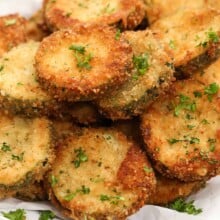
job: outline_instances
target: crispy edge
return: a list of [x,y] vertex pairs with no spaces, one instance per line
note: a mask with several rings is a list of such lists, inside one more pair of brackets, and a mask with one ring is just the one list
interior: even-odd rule
[[[60,101],[64,100],[71,101],[87,101],[95,99],[98,96],[102,95],[120,85],[128,78],[132,64],[132,50],[130,46],[124,40],[116,41],[115,36],[116,30],[112,28],[100,26],[90,28],[80,28],[80,31],[77,33],[72,30],[62,30],[54,33],[47,38],[43,40],[38,50],[35,58],[36,60],[36,67],[38,78],[43,87],[56,99]],[[81,35],[89,35],[95,32],[99,33],[101,37],[106,39],[106,44],[112,45],[111,53],[109,52],[108,60],[106,62],[105,69],[99,73],[107,77],[106,78],[102,85],[98,87],[91,85],[91,82],[84,80],[80,82],[72,78],[66,79],[63,81],[62,77],[59,78],[54,76],[52,71],[45,67],[43,61],[45,56],[47,56],[49,48],[55,48],[59,44],[61,39],[64,40],[65,38],[69,39],[73,36],[77,38]],[[112,72],[115,72],[113,77]],[[64,75],[66,74],[60,74],[60,76]]]
[[43,7],[44,14],[46,22],[48,26],[52,31],[56,31],[56,30],[82,26],[85,25],[95,25],[99,24],[110,25],[114,25],[119,26],[124,29],[133,29],[139,25],[144,18],[145,16],[145,6],[141,0],[120,0],[122,7],[122,8],[119,12],[106,16],[101,16],[94,21],[92,22],[83,22],[75,18],[68,17],[65,12],[61,10],[57,7],[52,5],[53,6],[50,5],[54,3],[49,0],[44,0]]

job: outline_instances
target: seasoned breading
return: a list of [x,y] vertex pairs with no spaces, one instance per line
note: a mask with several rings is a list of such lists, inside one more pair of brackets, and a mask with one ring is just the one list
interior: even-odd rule
[[114,0],[112,1],[108,0],[104,1],[94,0],[88,0],[84,2],[80,0],[68,1],[70,0],[55,0],[57,1],[49,0],[44,1],[44,12],[46,21],[49,27],[53,30],[61,29],[66,28],[73,28],[79,25],[92,25],[96,24],[113,25],[119,25],[126,29],[132,29],[139,25],[143,19],[145,15],[145,6],[141,0]]
[[34,57],[39,46],[39,43],[31,41],[30,42],[21,44],[5,54],[0,60],[0,107],[14,114],[24,114],[27,116],[33,116],[55,114],[60,106],[57,102],[53,99],[41,88],[39,84],[36,80],[36,72],[34,66]]
[[48,36],[50,32],[49,31],[44,21],[43,12],[40,8],[27,22],[26,27],[26,34],[28,39],[31,40],[39,41],[43,40],[44,37]]
[[[164,1],[158,0],[144,0],[144,2],[146,5],[146,11],[149,24],[151,24],[160,19],[171,15],[179,10],[186,8],[199,8],[205,5],[207,0],[198,0],[194,1],[190,0],[162,0]],[[214,0],[210,0],[212,1]]]
[[21,43],[26,41],[25,30],[26,20],[22,17],[17,14],[12,14],[14,15],[9,15],[1,17],[0,18],[0,57],[6,52],[10,50],[13,47]]
[[133,49],[134,53],[133,59],[134,67],[132,73],[132,77],[118,89],[113,91],[112,93],[107,94],[107,96],[103,96],[98,99],[97,104],[99,108],[101,113],[110,118],[114,120],[119,119],[127,119],[133,117],[131,116],[140,115],[146,107],[150,105],[150,103],[158,97],[158,95],[168,88],[170,83],[173,79],[173,70],[170,66],[171,60],[165,52],[163,48],[160,44],[157,39],[155,39],[151,31],[147,30],[148,31],[143,31],[133,32],[129,31],[124,33],[123,37],[129,42]]
[[43,40],[36,55],[36,67],[38,76],[40,81],[46,90],[53,95],[53,97],[59,100],[78,101],[92,100],[98,96],[102,95],[111,89],[112,90],[124,82],[128,78],[130,69],[132,64],[132,51],[130,46],[125,41],[115,39],[116,31],[112,28],[108,27],[96,26],[98,27],[82,28],[76,32],[72,30],[62,30],[54,33]]
[[49,178],[50,187],[49,192],[50,200],[56,205],[68,216],[72,219],[94,218],[97,219],[123,219],[130,214],[138,210],[145,202],[154,189],[155,185],[155,180],[154,173],[145,155],[137,145],[127,140],[125,136],[116,130],[103,128],[95,129],[78,129],[75,134],[66,138],[57,150],[57,156],[52,168]]
[[149,110],[142,116],[142,131],[146,145],[146,148],[149,154],[156,163],[156,167],[162,174],[178,178],[184,181],[204,180],[216,175],[220,166],[220,91],[220,58],[201,73],[197,73],[193,79],[176,82],[173,86],[171,92],[153,104]]
[[201,188],[205,186],[205,182],[203,181],[199,181],[186,183],[175,179],[169,179],[161,176],[160,174],[156,175],[157,183],[156,190],[150,197],[148,203],[155,205],[165,205],[179,198],[184,198],[197,191]]
[[196,70],[200,69],[209,64],[218,57],[220,53],[219,48],[219,43],[220,29],[219,25],[220,19],[220,11],[212,9],[206,8],[202,8],[198,9],[184,9],[179,11],[172,15],[159,20],[153,24],[151,28],[154,32],[158,32],[158,35],[164,43],[166,48],[169,52],[173,59],[173,63],[176,68],[184,74],[188,75],[192,73]]
[[43,182],[35,182],[21,189],[17,190],[16,194],[14,196],[19,199],[21,199],[27,201],[39,201],[48,200],[48,196],[46,190],[44,189]]
[[27,119],[13,116],[5,115],[1,111],[0,124],[0,141],[1,139],[0,148],[0,186],[1,190],[16,190],[21,188],[32,182],[42,180],[45,173],[50,167],[51,163],[54,158],[54,154],[52,136],[51,134],[50,123],[47,119],[43,118]]

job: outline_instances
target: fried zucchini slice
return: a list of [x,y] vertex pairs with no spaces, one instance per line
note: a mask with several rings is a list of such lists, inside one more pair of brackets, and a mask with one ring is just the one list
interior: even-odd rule
[[170,93],[163,97],[151,106],[149,110],[144,113],[142,117],[142,131],[147,150],[154,161],[158,170],[165,175],[178,178],[183,181],[189,181],[204,180],[216,175],[220,166],[220,98],[220,59],[204,70],[203,74],[197,72],[193,79],[180,81],[175,83]]
[[34,66],[34,57],[39,46],[39,43],[31,41],[26,43],[21,44],[5,54],[0,60],[0,100],[0,107],[14,114],[24,114],[28,116],[48,115],[57,112],[60,105],[53,99],[41,88],[39,84],[36,80],[36,72]]
[[171,60],[165,52],[163,48],[160,44],[157,39],[155,39],[151,31],[143,31],[133,32],[129,31],[124,33],[123,37],[129,42],[133,49],[134,53],[133,59],[134,67],[132,73],[132,77],[126,82],[118,89],[104,96],[97,100],[97,104],[102,114],[114,120],[119,119],[128,119],[134,116],[141,114],[146,107],[154,100],[158,97],[158,95],[168,88],[170,83],[173,79],[173,70],[170,66]]
[[111,0],[103,1],[95,0],[90,0],[83,2],[80,0],[71,1],[67,0],[55,0],[57,1],[49,0],[44,1],[44,11],[45,19],[47,23],[51,30],[54,30],[66,28],[73,28],[79,25],[92,25],[96,24],[113,25],[119,25],[125,29],[133,29],[140,24],[145,16],[145,6],[141,0],[117,0],[109,1]]
[[77,32],[72,31],[74,30],[62,30],[54,33],[43,40],[36,55],[36,67],[38,76],[40,81],[46,90],[53,95],[53,97],[59,100],[76,101],[80,101],[91,100],[120,85],[128,78],[132,62],[132,51],[130,46],[123,40],[116,40],[115,37],[116,31],[112,29],[114,28],[97,26],[98,27],[82,28]]
[[26,21],[25,19],[17,14],[12,14],[14,15],[9,15],[0,17],[0,57],[6,52],[10,50],[12,47],[17,46],[17,45],[26,41],[25,29]]
[[[198,0],[194,1],[188,0],[162,0],[164,1],[158,0],[144,0],[144,2],[146,5],[146,10],[148,21],[150,25],[156,21],[160,19],[171,15],[180,10],[184,8],[199,8],[205,5],[206,0]],[[210,0],[212,1],[214,0]]]
[[43,182],[35,182],[21,189],[17,190],[16,194],[13,196],[15,197],[22,200],[29,201],[41,201],[48,200],[48,196],[46,190],[44,189]]
[[52,141],[51,128],[50,130],[51,124],[47,119],[43,118],[27,119],[19,117],[6,115],[1,111],[0,124],[0,141],[1,139],[0,148],[0,186],[1,190],[16,190],[21,188],[33,182],[42,180],[45,173],[50,167],[51,163],[54,158],[53,142]]
[[42,39],[50,34],[50,32],[47,27],[44,20],[43,13],[42,9],[41,9],[37,11],[32,17],[28,19],[26,26],[26,34],[28,39],[30,40],[39,41],[44,40]]
[[166,178],[158,174],[157,176],[156,174],[157,183],[156,190],[150,197],[148,202],[149,204],[158,205],[165,205],[179,198],[184,198],[196,192],[205,186],[205,182],[203,181],[189,182],[189,183],[178,181],[180,180]]
[[158,35],[164,43],[167,50],[170,54],[173,59],[173,64],[182,75],[189,75],[199,69],[203,69],[207,65],[209,64],[218,57],[220,53],[219,49],[220,35],[220,29],[219,25],[220,19],[220,11],[212,9],[206,8],[201,8],[199,9],[184,9],[179,11],[172,15],[159,20],[152,25],[151,29],[156,32],[159,31]]
[[59,147],[57,151],[57,156],[55,162],[53,163],[51,172],[48,179],[50,184],[49,191],[49,195],[52,203],[58,206],[63,212],[67,216],[74,219],[92,218],[99,219],[123,219],[130,214],[138,210],[145,202],[149,195],[154,189],[156,183],[154,173],[145,155],[137,145],[131,142],[121,133],[113,129],[98,128],[100,129],[89,128],[91,129],[78,129],[77,133],[67,137]]

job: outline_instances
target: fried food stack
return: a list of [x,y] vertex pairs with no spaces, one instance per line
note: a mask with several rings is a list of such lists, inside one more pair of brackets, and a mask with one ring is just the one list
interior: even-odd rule
[[123,219],[136,212],[146,204],[166,205],[178,198],[184,198],[204,186],[205,182],[219,173],[220,163],[220,55],[220,12],[212,7],[213,1],[175,1],[171,8],[167,8],[170,1],[150,1],[134,0],[94,1],[45,0],[40,11],[27,20],[18,15],[9,15],[0,18],[0,138],[0,197],[4,198],[12,196],[27,200],[49,200],[70,219]]

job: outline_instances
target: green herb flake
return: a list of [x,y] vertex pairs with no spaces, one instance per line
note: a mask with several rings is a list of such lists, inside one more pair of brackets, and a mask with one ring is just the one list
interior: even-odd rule
[[83,185],[82,184],[81,188],[74,190],[76,191],[72,193],[68,193],[64,198],[64,200],[69,201],[71,201],[73,199],[79,194],[83,195],[91,193],[90,192],[90,188],[87,187]]
[[19,155],[16,155],[12,154],[12,160],[23,161],[24,152]]
[[40,220],[51,220],[55,218],[56,217],[54,213],[53,212],[49,210],[44,210],[46,211],[41,211],[41,213],[39,219]]
[[100,201],[105,202],[105,201],[109,201],[111,203],[109,204],[119,205],[117,204],[121,201],[124,201],[125,199],[125,198],[119,195],[115,196],[110,196],[102,194],[100,196]]
[[145,53],[143,54],[138,56],[134,56],[133,59],[134,66],[136,71],[139,75],[144,75],[149,68],[150,65],[149,64],[148,59],[149,57],[147,53]]
[[122,30],[118,29],[117,28],[115,36],[115,40],[119,40],[121,35],[121,31]]
[[172,40],[169,41],[169,46],[171,49],[175,49],[176,47],[175,42]]
[[81,54],[85,54],[86,49],[85,48],[84,46],[78,45],[71,45],[69,48],[69,50],[72,50],[76,52]]
[[193,112],[197,111],[196,110],[196,103],[190,99],[191,98],[182,94],[180,94],[179,97],[179,103],[174,109],[174,116],[179,116],[181,110],[187,110]]
[[190,131],[191,130],[196,126],[192,125],[187,125],[187,127]]
[[172,145],[181,141],[182,140],[180,140],[173,138],[171,139],[169,139],[167,140],[170,145]]
[[24,210],[22,209],[16,209],[18,210],[7,212],[9,213],[3,212],[2,211],[3,216],[8,219],[13,220],[25,220],[26,218],[26,214]]
[[58,179],[53,175],[51,175],[51,186],[53,187],[58,183]]
[[18,20],[14,19],[9,19],[4,21],[5,26],[10,26],[16,24],[16,21]]
[[73,14],[71,12],[67,12],[66,15],[66,17],[69,17]]
[[202,93],[198,91],[194,91],[193,93],[196,98],[201,98],[202,97]]
[[11,151],[11,149],[10,145],[9,145],[6,143],[4,141],[1,147],[1,150],[5,152],[10,151]]
[[200,122],[205,125],[210,123],[207,121],[209,120],[204,119]]
[[183,212],[193,215],[197,215],[201,213],[202,211],[202,209],[198,209],[193,205],[194,201],[187,202],[185,201],[181,198],[180,198],[169,204],[168,205],[167,207],[171,209],[175,210],[179,212]]
[[75,149],[74,152],[76,156],[76,159],[73,161],[75,168],[79,168],[82,162],[83,163],[88,161],[88,159],[87,155],[86,155],[84,150],[81,148],[77,148],[79,149]]
[[205,95],[207,95],[209,101],[211,102],[213,97],[213,95],[217,94],[219,90],[220,87],[219,86],[217,83],[213,83],[209,85],[210,86],[205,87],[204,92]]
[[210,138],[209,137],[208,142],[210,146],[209,150],[210,148],[210,152],[214,152],[216,147],[216,139],[212,139]]
[[152,173],[153,171],[153,169],[146,166],[144,166],[143,169],[146,173]]
[[200,143],[200,139],[195,137],[191,137],[190,141],[188,142],[191,144],[196,144]]
[[210,43],[218,43],[220,38],[219,37],[217,33],[218,32],[213,31],[213,30],[211,27],[208,32],[204,33],[206,34],[206,39],[202,42],[200,42],[197,46],[197,47],[201,47],[200,46],[204,48],[206,48],[210,41]]

